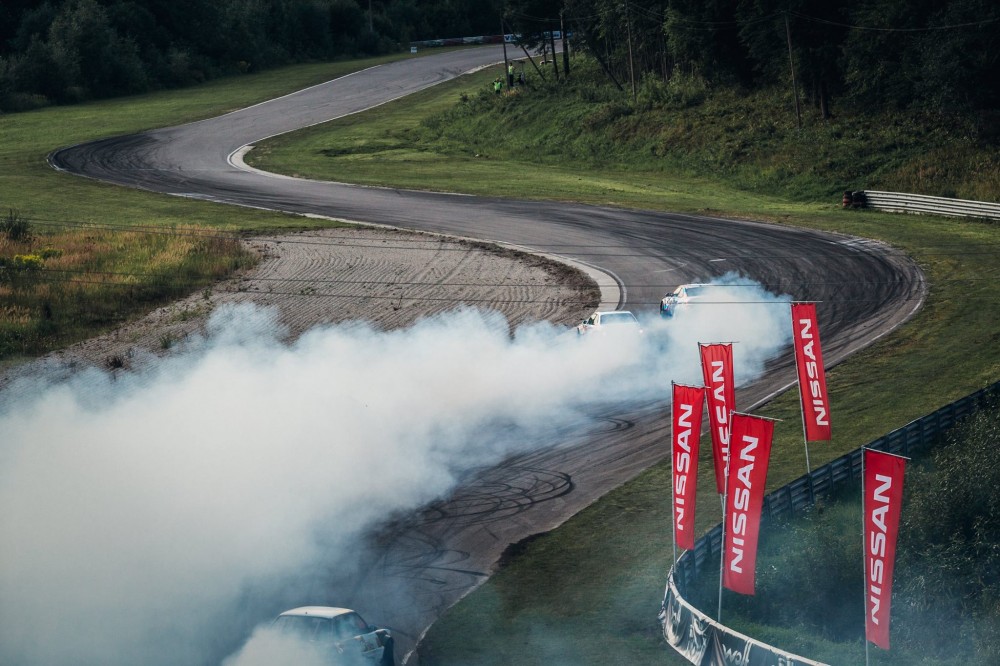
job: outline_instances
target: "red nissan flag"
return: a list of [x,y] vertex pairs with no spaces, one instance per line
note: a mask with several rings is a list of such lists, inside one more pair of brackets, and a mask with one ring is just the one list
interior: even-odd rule
[[705,388],[674,384],[672,399],[672,456],[673,478],[673,524],[676,544],[681,548],[690,550],[694,548],[695,536],[694,526],[699,448],[705,395]]
[[831,439],[831,434],[829,400],[825,378],[815,303],[793,303],[791,307],[794,345],[806,441],[827,441]]
[[758,417],[735,413],[732,417],[732,440],[725,509],[723,567],[723,584],[726,588],[745,595],[753,595],[755,591],[755,569],[761,513],[774,426],[772,421]]
[[732,344],[701,344],[700,348],[704,382],[707,389],[707,399],[717,492],[722,495],[725,491],[725,473],[729,452],[730,431],[729,420],[729,413],[735,409],[735,393],[732,348]]
[[866,639],[884,650],[889,650],[889,629],[892,585],[898,527],[902,498],[905,458],[865,448],[864,453],[864,539],[866,596]]

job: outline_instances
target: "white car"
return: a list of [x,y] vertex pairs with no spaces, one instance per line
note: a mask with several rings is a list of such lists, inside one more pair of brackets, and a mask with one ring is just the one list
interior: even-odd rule
[[668,318],[672,317],[677,313],[679,306],[683,306],[695,301],[705,299],[710,285],[694,283],[681,285],[675,289],[672,293],[668,294],[661,300],[660,307],[660,311],[661,317]]
[[640,325],[634,314],[629,311],[597,311],[575,328],[580,336],[592,332],[623,331],[630,331],[642,333]]
[[356,612],[347,608],[316,606],[306,606],[285,611],[274,620],[271,628],[278,634],[295,638],[312,647],[320,649],[332,664],[377,664],[381,666],[395,666],[393,639],[388,629],[380,628],[370,625]]

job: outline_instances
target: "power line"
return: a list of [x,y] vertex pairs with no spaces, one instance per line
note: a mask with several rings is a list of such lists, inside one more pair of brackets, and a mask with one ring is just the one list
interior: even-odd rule
[[[225,278],[258,283],[292,283],[310,285],[372,285],[414,287],[431,286],[465,288],[518,288],[561,289],[565,286],[542,283],[520,282],[453,282],[406,280],[388,280],[384,278],[351,279],[334,278],[248,276],[244,277]],[[126,271],[103,271],[42,268],[33,275],[100,276],[112,278],[138,278],[163,277],[163,274]],[[852,285],[860,286],[909,285],[907,280],[790,280],[796,286],[827,286]],[[706,285],[709,289],[745,288],[762,287],[758,282]],[[942,283],[957,283],[1000,280],[1000,275],[995,277],[955,278],[938,281]],[[653,283],[639,284],[629,283],[629,289],[663,288],[664,283]],[[212,278],[191,278],[184,281],[176,281],[176,284],[200,284]],[[142,283],[119,283],[140,287]]]
[[1000,21],[1000,17],[971,22],[945,25],[933,25],[922,27],[909,28],[864,26],[839,22],[810,16],[792,11],[790,15],[804,20],[838,27],[864,31],[917,33],[922,32],[932,32],[973,27],[980,27]]
[[[501,297],[477,298],[398,293],[394,294],[372,293],[368,294],[348,293],[329,293],[309,290],[287,291],[278,291],[274,290],[262,291],[245,287],[233,289],[225,289],[224,294],[250,294],[258,296],[283,296],[313,298],[337,298],[361,300],[368,299],[398,301],[419,301],[444,302],[464,304],[487,303],[494,305],[515,304],[547,304],[558,303],[567,304],[584,301],[574,298],[505,298]],[[83,284],[127,288],[178,287],[178,283],[156,283],[146,284],[111,282],[77,279],[59,280],[68,284]],[[684,304],[685,305],[787,305],[792,301],[775,300],[701,301]],[[879,304],[884,302],[886,298],[823,300],[827,303],[866,303]],[[644,306],[658,305],[660,300],[629,301],[629,305]],[[918,296],[899,299],[905,302],[913,302],[923,300]]]
[[[316,286],[323,287],[380,285],[386,289],[399,289],[433,287],[444,289],[531,289],[537,291],[557,290],[569,287],[562,285],[515,283],[399,281],[388,282],[383,279],[362,280],[318,278],[261,278],[234,278],[248,284],[238,287],[224,286],[223,290],[230,293],[254,293],[259,295],[316,296],[347,298],[400,298],[405,294],[397,293],[387,295],[354,292],[333,294],[316,291]],[[149,278],[157,275],[126,272],[102,272],[61,269],[44,269],[31,275],[32,278],[55,278],[50,281],[71,284],[103,285],[109,287],[142,289],[167,288],[178,291],[219,283],[209,278],[180,280],[172,279],[150,282],[122,282],[85,278],[89,276],[102,276],[110,278]],[[772,292],[791,290],[792,286],[799,287],[835,286],[848,284],[863,287],[885,285],[914,286],[912,282],[905,281],[794,281],[794,285],[768,285]],[[488,298],[423,296],[412,294],[410,298],[460,302],[501,302],[550,303],[552,298],[508,299],[498,295]],[[1000,281],[1000,276],[956,278],[941,280],[935,284],[969,284]],[[270,287],[263,291],[247,285],[260,284],[303,285],[294,291],[276,290]],[[709,285],[710,288],[761,288],[759,283],[737,283],[720,285]],[[632,284],[631,289],[663,289],[663,284]],[[836,302],[878,302],[878,299],[843,299]],[[653,304],[659,301],[643,301],[642,304]]]
[[[438,237],[387,240],[383,238],[367,241],[306,238],[298,238],[292,235],[268,237],[252,236],[245,233],[223,233],[195,228],[171,229],[149,225],[120,225],[69,220],[51,220],[43,218],[31,219],[32,224],[38,223],[44,226],[61,226],[112,231],[126,233],[130,232],[157,235],[189,236],[199,238],[215,238],[227,240],[270,242],[278,244],[289,244],[371,249],[416,250],[470,252],[477,245],[495,245],[492,241],[457,239]],[[568,243],[548,243],[543,250],[550,251],[573,252],[590,257],[649,257],[642,250],[658,251],[656,256],[662,258],[691,259],[687,254],[662,254],[659,245],[630,245],[627,252],[616,252],[612,246]],[[995,251],[935,251],[951,247],[964,248],[968,245],[958,240],[953,244],[942,244],[930,246],[920,253],[924,256],[974,256],[993,255]],[[744,254],[715,254],[712,259],[798,259],[808,255],[785,254],[766,255],[748,248]],[[442,244],[465,245],[470,247],[412,247],[412,245],[438,245]],[[1000,242],[984,244],[987,248],[994,247],[1000,252]]]

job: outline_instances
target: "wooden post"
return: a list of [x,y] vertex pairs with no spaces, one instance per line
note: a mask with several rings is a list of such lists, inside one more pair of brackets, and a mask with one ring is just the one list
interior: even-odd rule
[[554,35],[553,25],[551,20],[548,25],[549,29],[549,39],[553,60],[552,60],[555,79],[557,82],[559,79],[559,72],[558,63],[556,57]]
[[564,75],[567,79],[570,73],[569,50],[569,46],[566,34],[564,20],[564,11],[560,9],[560,30],[562,38],[563,56],[563,67]]
[[535,62],[529,53],[523,45],[520,45],[527,58],[531,63],[536,71],[539,75],[542,80],[546,80],[544,74]]
[[633,101],[635,101],[637,96],[634,69],[634,63],[632,43],[632,37],[630,21],[630,10],[628,0],[626,0],[625,7],[626,17],[627,37],[629,57],[629,69]]
[[506,43],[504,25],[503,20],[501,16],[501,35],[503,47],[504,61],[504,65],[503,74],[504,78],[508,83],[508,90],[513,86],[508,75],[508,70],[509,64]]

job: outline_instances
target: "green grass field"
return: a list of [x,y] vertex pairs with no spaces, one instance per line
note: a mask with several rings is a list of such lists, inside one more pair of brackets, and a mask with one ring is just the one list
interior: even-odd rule
[[[251,75],[229,78],[182,90],[0,116],[0,215],[15,211],[30,221],[33,237],[29,242],[0,243],[0,261],[53,249],[63,253],[59,260],[44,263],[49,272],[35,272],[32,291],[0,282],[0,363],[9,363],[83,339],[185,293],[199,290],[204,284],[246,265],[251,258],[242,254],[238,244],[213,244],[208,255],[192,262],[185,233],[208,229],[244,233],[332,225],[301,217],[201,202],[109,185],[54,171],[46,162],[47,155],[57,148],[101,138],[183,123],[218,115],[381,63],[412,56],[406,54],[363,60],[293,66]],[[47,276],[85,266],[91,273],[110,272],[127,275],[114,284],[96,285],[92,279],[72,284]],[[175,243],[163,243],[141,230],[148,227],[179,232]],[[97,234],[87,253],[80,251]],[[104,229],[97,232],[87,225],[101,225]]]
[[301,65],[250,75],[222,79],[196,87],[147,95],[0,116],[0,204],[4,208],[16,208],[35,221],[96,221],[119,224],[154,223],[199,224],[256,230],[287,227],[292,222],[301,227],[302,219],[243,211],[235,215],[231,207],[206,204],[167,196],[153,195],[120,187],[100,184],[53,171],[46,163],[47,154],[58,148],[101,138],[194,121],[222,114],[362,69],[409,55],[354,61]]
[[[739,102],[735,113],[708,104],[680,109],[618,110],[597,92],[594,101],[568,100],[562,109],[545,89],[495,100],[483,92],[495,73],[485,71],[362,114],[270,140],[251,153],[248,160],[260,168],[312,177],[394,186],[585,202],[761,219],[879,239],[907,251],[925,270],[932,288],[925,306],[909,324],[829,372],[835,440],[810,448],[814,467],[1000,378],[1000,225],[968,220],[892,215],[840,209],[839,190],[872,186],[864,171],[879,175],[873,181],[908,188],[924,162],[938,160],[948,140],[928,130],[905,142],[902,138],[919,118],[888,120],[882,133],[855,117],[830,126],[807,115],[808,137],[790,131],[795,120],[780,116],[773,97]],[[429,631],[421,657],[428,664],[674,663],[679,661],[660,639],[656,618],[670,557],[669,466],[665,463],[649,469],[635,481],[612,492],[556,530],[531,541],[481,588],[466,597]],[[768,487],[778,487],[804,473],[805,465],[796,393],[791,391],[758,412],[779,419]],[[999,200],[995,163],[981,160],[983,149],[970,145],[960,166],[959,151],[949,151],[950,176],[934,186]],[[658,139],[640,149],[641,129],[658,123],[690,133],[674,155]],[[720,520],[718,498],[707,492],[699,497],[699,524],[705,529]],[[787,631],[771,630],[789,649],[807,651],[820,643]],[[756,155],[743,166],[719,167],[741,151]],[[878,663],[910,663],[899,651],[880,657]],[[710,463],[704,458],[699,487],[709,488]],[[806,170],[795,163],[811,153],[823,157]],[[587,124],[600,131],[589,140],[574,133]],[[843,140],[832,148],[819,140],[825,135]],[[769,145],[756,139],[758,131],[773,136]],[[888,158],[877,164],[880,144]],[[656,160],[656,146],[668,152]]]

